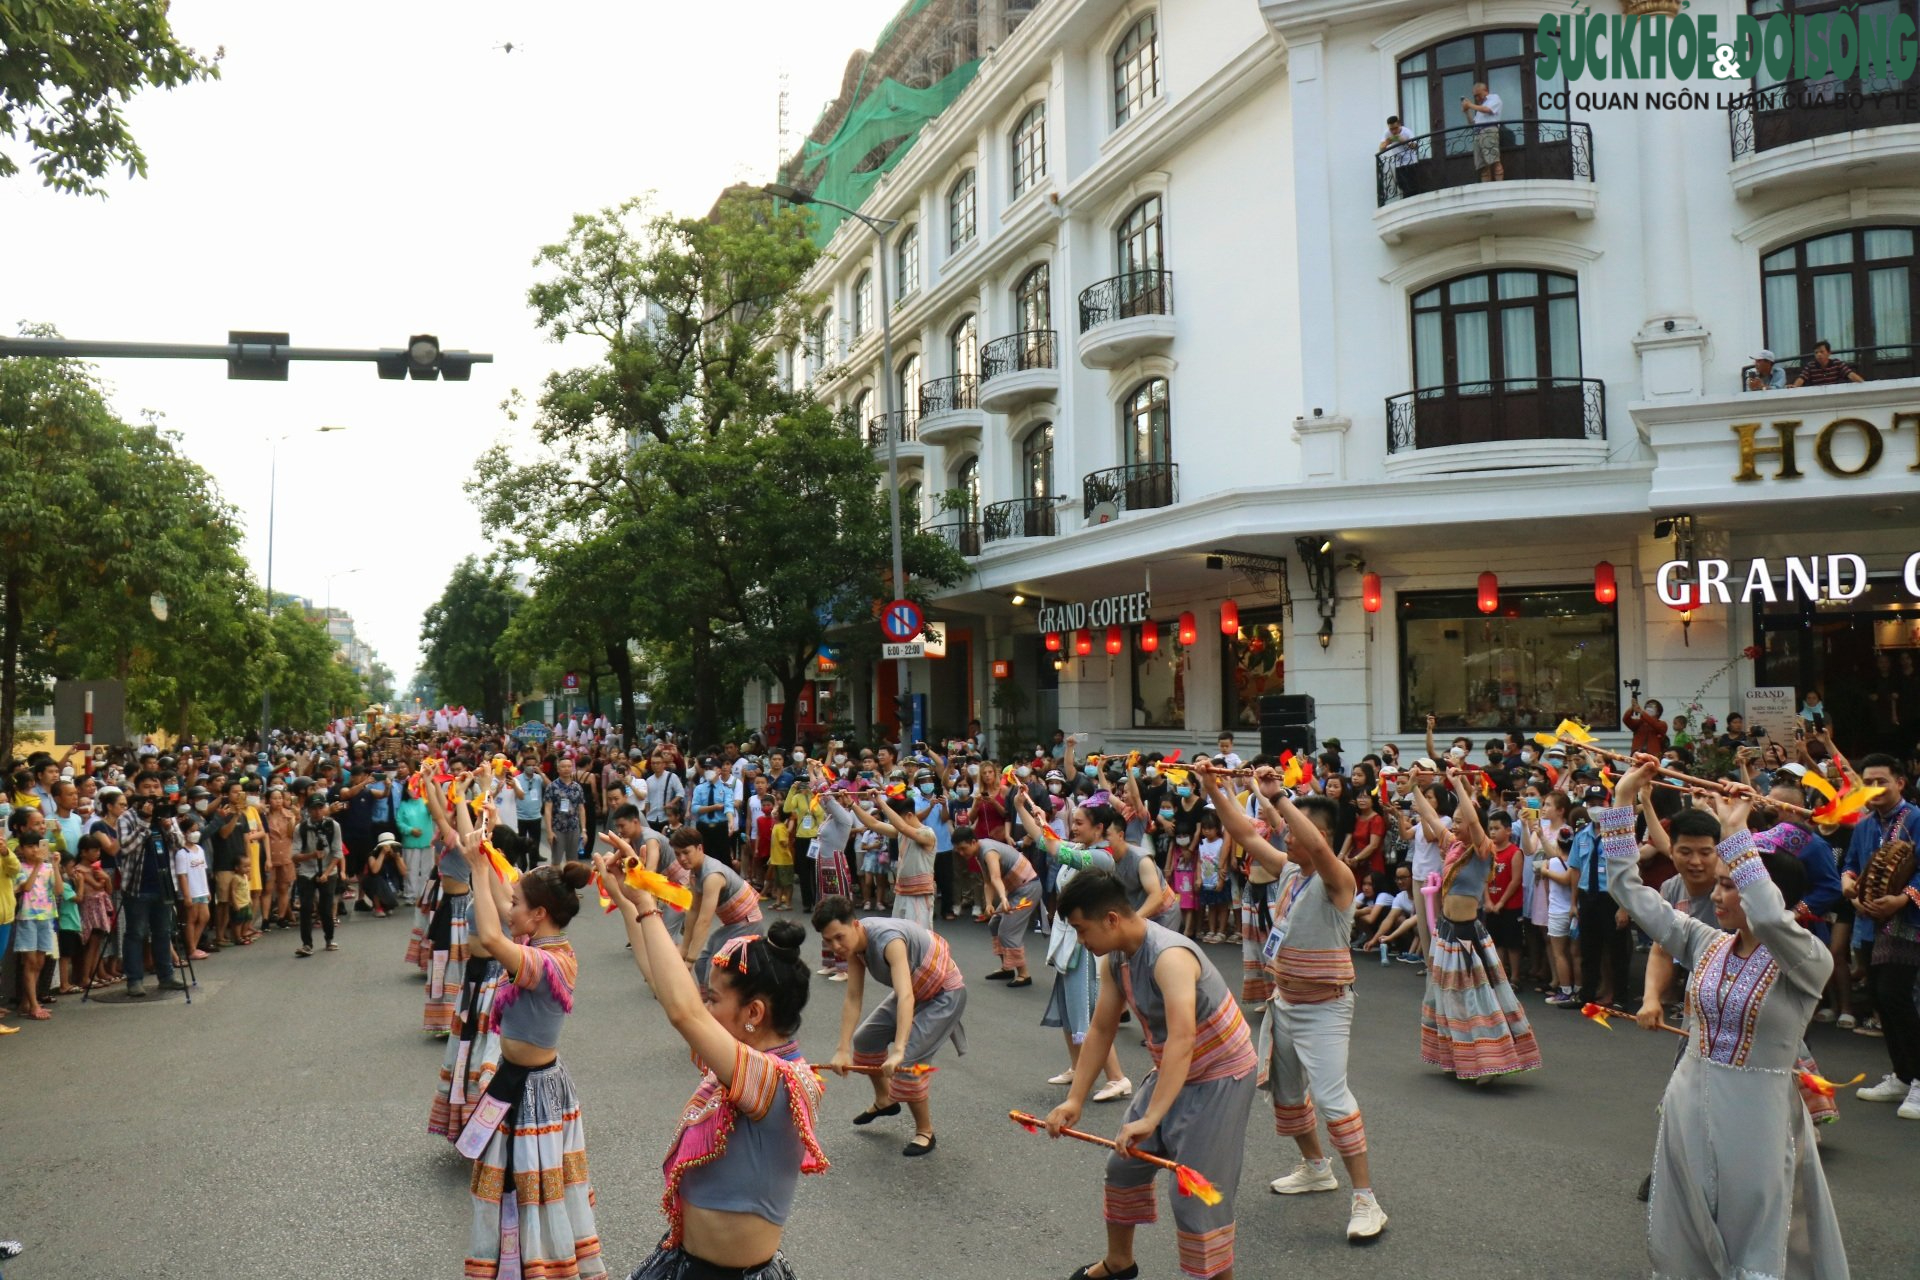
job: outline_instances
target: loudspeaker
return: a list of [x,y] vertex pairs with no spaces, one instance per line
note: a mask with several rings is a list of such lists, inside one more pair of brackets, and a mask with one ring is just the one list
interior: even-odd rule
[[1281,725],[1311,725],[1316,719],[1315,699],[1310,694],[1271,694],[1260,697],[1260,723],[1263,728]]
[[1286,724],[1282,725],[1262,725],[1260,737],[1262,754],[1277,759],[1288,750],[1310,756],[1317,752],[1317,739],[1314,727],[1309,724]]

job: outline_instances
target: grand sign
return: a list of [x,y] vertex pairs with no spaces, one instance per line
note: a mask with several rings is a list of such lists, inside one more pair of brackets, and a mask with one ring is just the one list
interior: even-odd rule
[[[1870,582],[1864,558],[1851,552],[1822,556],[1784,557],[1777,560],[1762,558],[1750,561],[1744,579],[1734,580],[1729,560],[1670,561],[1661,565],[1655,578],[1660,602],[1674,608],[1712,604],[1744,604],[1804,601],[1849,602],[1864,594]],[[1903,567],[1903,585],[1909,595],[1920,600],[1920,551],[1908,556]]]
[[1138,624],[1151,620],[1151,592],[1141,592],[1098,598],[1091,601],[1043,606],[1037,613],[1039,631],[1043,633],[1072,631],[1087,628]]
[[[1801,434],[1805,422],[1793,419],[1732,424],[1731,429],[1738,439],[1739,468],[1732,477],[1735,482],[1758,482],[1764,479],[1762,464],[1771,469],[1773,479],[1790,480],[1802,478],[1803,449],[1809,449],[1820,470],[1839,479],[1870,473],[1882,463],[1891,437],[1894,444],[1903,428],[1915,436],[1914,462],[1906,470],[1920,474],[1920,409],[1893,412],[1885,428],[1865,418],[1849,416],[1833,419],[1816,433]],[[1772,435],[1763,436],[1769,424]]]

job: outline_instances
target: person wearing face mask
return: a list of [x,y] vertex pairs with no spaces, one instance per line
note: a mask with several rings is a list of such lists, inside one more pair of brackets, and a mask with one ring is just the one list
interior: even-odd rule
[[[855,889],[846,854],[855,820],[847,805],[852,799],[852,784],[844,780],[828,784],[825,771],[818,762],[808,762],[809,779],[817,794],[823,818],[812,844],[816,876],[816,895],[808,895],[818,902],[832,896],[851,897]],[[820,974],[834,981],[846,981],[846,963],[823,943]]]
[[933,923],[933,910],[936,888],[934,862],[937,840],[933,831],[912,814],[913,805],[904,797],[892,801],[882,792],[875,790],[873,811],[863,805],[850,811],[856,820],[869,831],[885,838],[896,839],[898,855],[891,918],[909,921],[930,930]]
[[934,871],[938,912],[943,920],[957,920],[954,858],[951,835],[952,825],[949,802],[936,776],[922,768],[913,776],[913,806],[915,818],[934,836]]

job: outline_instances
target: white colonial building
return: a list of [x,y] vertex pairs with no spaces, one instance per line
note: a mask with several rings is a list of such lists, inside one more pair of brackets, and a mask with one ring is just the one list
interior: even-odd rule
[[[934,736],[995,720],[995,687],[1021,686],[1021,725],[1083,731],[1100,745],[1193,745],[1233,728],[1256,738],[1262,695],[1311,694],[1319,731],[1348,749],[1414,739],[1431,711],[1444,731],[1549,726],[1568,714],[1617,731],[1624,680],[1638,679],[1674,713],[1715,673],[1703,705],[1720,716],[1753,686],[1821,691],[1845,734],[1866,741],[1878,662],[1920,657],[1920,589],[1901,577],[1920,545],[1920,249],[1920,109],[1909,86],[1820,84],[1810,105],[1789,84],[1541,82],[1533,53],[1541,3],[1383,0],[1045,0],[1012,30],[864,199],[863,212],[898,221],[886,263],[859,222],[837,228],[815,282],[833,301],[792,372],[899,444],[909,511],[956,540],[973,573],[937,604],[949,654],[911,664]],[[1724,558],[1740,584],[1752,559],[1845,552],[1863,557],[1869,583],[1676,610],[1653,587],[1662,562]],[[1771,347],[1791,381],[1825,338],[1866,382],[1747,392],[1753,353]],[[892,666],[836,674],[858,720],[892,721]],[[1479,81],[1500,97],[1499,181],[1481,181],[1489,138],[1460,108]],[[1704,89],[1706,106],[1581,108],[1587,92]],[[882,369],[874,272],[889,272],[894,367]],[[1759,0],[1755,11],[1830,9],[1833,0]],[[1730,31],[1738,0],[1695,1]],[[891,423],[881,413],[887,379],[905,407]],[[1392,115],[1408,141],[1381,150]],[[1761,90],[1730,109],[1713,97]]]

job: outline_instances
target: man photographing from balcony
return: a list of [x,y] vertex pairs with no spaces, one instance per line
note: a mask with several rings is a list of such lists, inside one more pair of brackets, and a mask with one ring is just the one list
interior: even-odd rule
[[1473,150],[1480,181],[1504,181],[1504,168],[1501,157],[1501,125],[1503,104],[1499,95],[1492,92],[1484,81],[1475,84],[1471,96],[1462,100],[1463,113],[1469,124],[1474,126]]
[[1762,348],[1751,356],[1754,363],[1747,376],[1746,387],[1749,392],[1762,392],[1783,389],[1785,385],[1785,371],[1777,364],[1775,354],[1771,349]]

